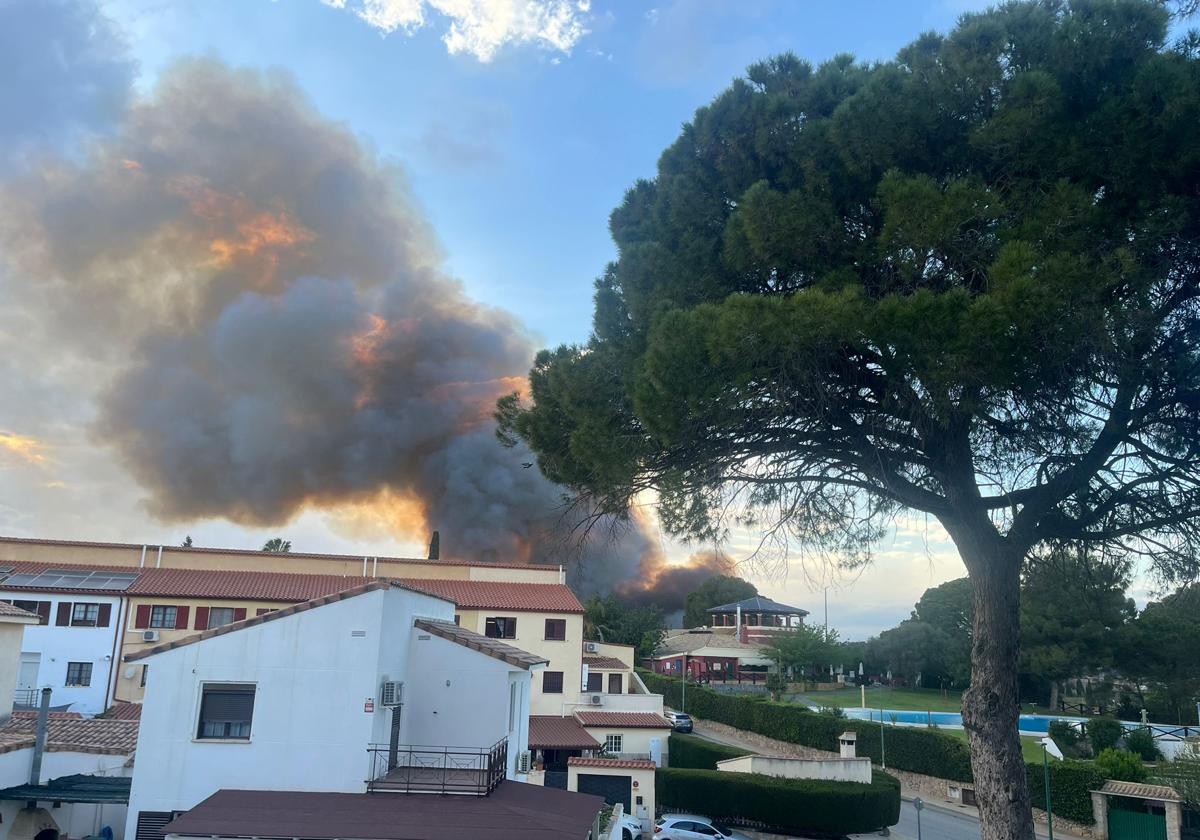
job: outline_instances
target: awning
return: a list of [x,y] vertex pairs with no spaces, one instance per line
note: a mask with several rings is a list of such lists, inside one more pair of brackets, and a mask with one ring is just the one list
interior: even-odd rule
[[132,779],[128,777],[111,777],[78,774],[56,778],[39,785],[22,785],[0,790],[0,800],[78,803],[128,803]]
[[601,744],[573,717],[547,716],[530,716],[528,745],[530,749],[579,750],[596,750],[601,748]]

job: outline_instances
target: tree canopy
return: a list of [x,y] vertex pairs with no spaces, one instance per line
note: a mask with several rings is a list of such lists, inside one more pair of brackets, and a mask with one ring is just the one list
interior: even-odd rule
[[656,491],[662,525],[672,533],[718,540],[738,521],[849,563],[863,563],[895,513],[904,508],[935,516],[954,539],[974,584],[976,628],[964,718],[987,840],[1033,835],[1016,729],[1019,574],[1027,552],[1039,544],[1071,541],[1151,557],[1164,578],[1193,575],[1200,541],[1200,238],[1200,61],[1195,44],[1167,45],[1168,9],[1150,0],[1040,0],[964,15],[949,35],[924,34],[891,60],[867,65],[841,55],[816,68],[791,54],[760,62],[697,114],[660,158],[655,178],[634,184],[609,221],[619,256],[597,281],[592,335],[586,344],[541,351],[530,374],[529,400],[508,396],[498,406],[501,436],[529,442],[544,473],[603,511],[622,512],[644,490]]
[[584,603],[584,634],[586,639],[610,643],[635,646],[638,659],[650,656],[661,643],[665,633],[665,624],[661,611],[655,606],[631,606],[612,593],[606,596],[594,595]]
[[292,544],[290,540],[278,537],[266,541],[262,547],[261,551],[268,553],[287,553],[291,551]]
[[792,673],[798,676],[807,676],[811,668],[834,664],[833,660],[839,655],[839,634],[834,628],[827,629],[819,625],[802,625],[794,629],[774,634],[770,645],[763,650],[764,655],[774,661],[782,668],[790,669]]
[[686,597],[683,624],[685,628],[696,627],[709,624],[709,617],[706,611],[710,608],[747,599],[758,594],[756,587],[751,583],[738,577],[723,575],[716,575],[706,581]]

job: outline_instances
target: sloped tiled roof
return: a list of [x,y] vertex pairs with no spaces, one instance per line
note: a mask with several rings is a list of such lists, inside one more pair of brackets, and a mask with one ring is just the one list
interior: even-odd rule
[[[47,751],[95,753],[118,755],[128,755],[134,752],[137,742],[139,722],[133,720],[52,718],[48,720]],[[0,728],[0,732],[12,735],[32,737],[36,734],[37,719],[28,717],[15,717]]]
[[595,768],[625,769],[638,770],[655,770],[658,766],[652,761],[648,760],[593,757],[568,757],[568,766]]
[[40,621],[39,615],[0,601],[0,618],[6,618],[27,619],[33,622]]
[[532,749],[599,749],[602,745],[582,727],[574,717],[533,715],[529,719],[529,735],[528,746]]
[[742,642],[733,636],[706,631],[702,632],[685,632],[667,635],[653,653],[653,658],[661,658],[696,651],[709,646],[715,648],[743,650],[761,655],[762,648],[751,644]]
[[142,709],[142,704],[133,702],[118,701],[107,711],[106,716],[118,720],[140,720]]
[[448,621],[439,621],[428,619],[417,619],[414,623],[415,627],[452,642],[527,670],[539,664],[548,664],[548,660],[534,655],[498,640],[479,634]]
[[614,712],[592,711],[576,711],[575,716],[585,727],[634,728],[658,728],[671,729],[674,725],[660,714],[649,712]]
[[711,613],[718,613],[734,612],[740,607],[743,612],[753,612],[764,613],[809,615],[808,610],[782,604],[764,596],[757,595],[750,598],[709,608],[706,612]]
[[584,608],[573,592],[564,584],[548,584],[403,578],[399,581],[407,586],[452,600],[460,609],[490,609],[514,611],[559,612],[582,613]]
[[371,582],[372,578],[290,573],[243,571],[223,571],[155,568],[142,570],[137,580],[125,591],[129,596],[148,596],[202,598],[218,598],[263,601],[297,602],[310,600],[361,586]]
[[606,670],[628,670],[631,666],[626,665],[623,661],[617,658],[613,657],[589,655],[584,655],[582,662],[592,668]]
[[[48,713],[49,719],[83,719],[83,715],[79,712],[63,711],[54,710]],[[12,718],[23,718],[36,719],[39,711],[30,709],[23,709],[12,711]]]
[[1163,801],[1181,801],[1182,797],[1174,788],[1168,786],[1122,781],[1108,780],[1098,792],[1106,794]]

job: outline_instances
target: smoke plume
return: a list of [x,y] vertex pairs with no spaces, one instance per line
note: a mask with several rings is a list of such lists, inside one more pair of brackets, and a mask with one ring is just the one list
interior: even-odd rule
[[0,252],[25,279],[19,300],[64,348],[103,367],[93,432],[146,491],[148,511],[163,520],[225,519],[254,526],[282,523],[309,508],[375,511],[409,537],[440,529],[443,558],[562,562],[573,557],[573,579],[584,593],[626,585],[631,598],[658,589],[674,597],[715,567],[706,562],[688,570],[662,570],[662,554],[639,520],[616,539],[600,538],[570,552],[561,533],[562,490],[525,465],[534,460],[528,451],[503,449],[493,437],[496,397],[522,387],[535,347],[514,315],[476,303],[444,271],[436,239],[411,197],[401,172],[375,158],[347,129],[318,115],[289,78],[207,60],[184,60],[162,75],[150,96],[133,98],[119,73],[97,81],[119,87],[101,100],[123,103],[120,120],[71,155],[49,155],[0,183]]

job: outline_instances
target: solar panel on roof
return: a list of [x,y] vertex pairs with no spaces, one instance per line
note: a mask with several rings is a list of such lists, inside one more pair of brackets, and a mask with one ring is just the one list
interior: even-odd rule
[[124,591],[138,578],[138,573],[123,573],[100,570],[94,571],[51,569],[38,573],[17,573],[2,582],[7,585],[31,588],[62,589],[82,589]]

